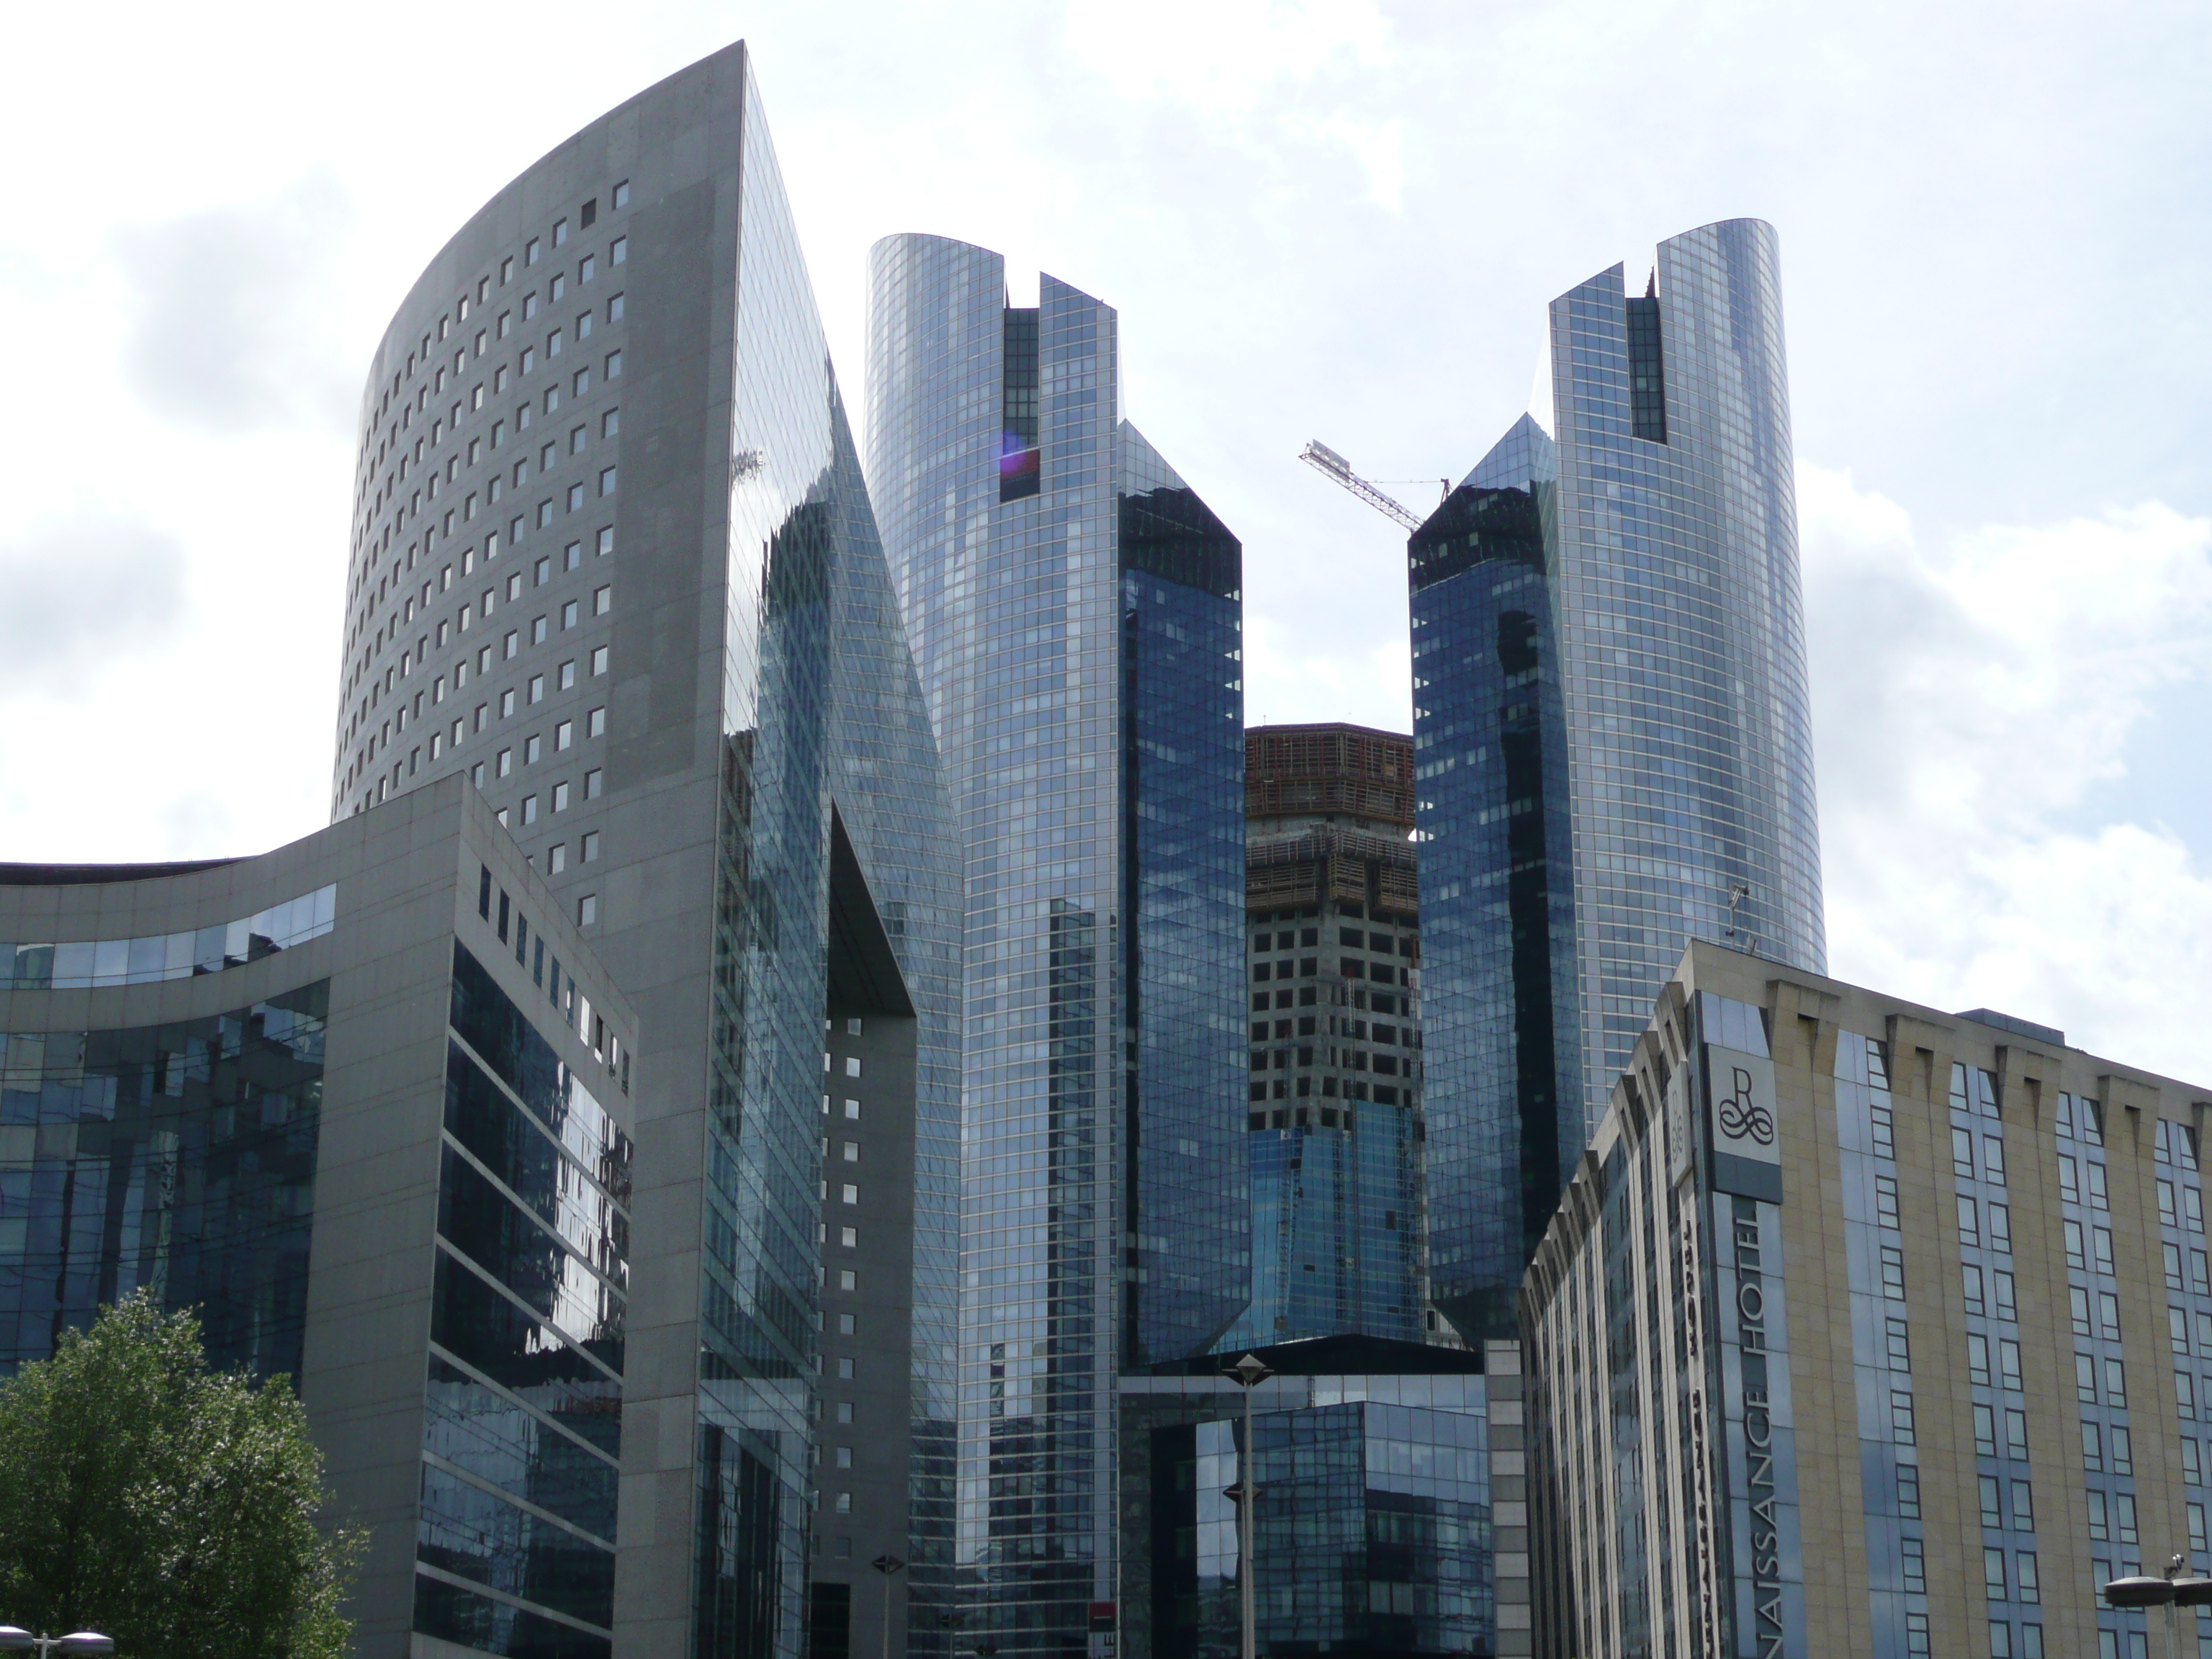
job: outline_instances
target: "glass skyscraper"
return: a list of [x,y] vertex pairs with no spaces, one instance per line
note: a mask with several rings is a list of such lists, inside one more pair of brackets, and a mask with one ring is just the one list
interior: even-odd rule
[[494,197],[429,263],[377,349],[361,409],[332,815],[342,818],[455,773],[470,777],[639,1012],[639,1063],[657,1083],[636,1131],[624,1391],[624,1517],[612,1600],[619,1644],[658,1652],[797,1656],[801,1650],[818,1405],[836,1386],[817,1367],[822,1313],[876,1255],[863,1227],[895,1225],[883,1186],[853,1182],[863,1221],[828,1234],[820,1206],[827,1013],[839,931],[830,927],[834,823],[861,878],[838,902],[876,913],[842,932],[887,942],[902,984],[884,1003],[914,1009],[911,1351],[886,1360],[911,1372],[910,1585],[918,1651],[942,1646],[950,1577],[958,1145],[958,870],[931,728],[744,46],[694,64],[577,132]]
[[1435,1300],[1470,1340],[1510,1328],[1514,1286],[1658,993],[1691,938],[1711,939],[1817,973],[1826,961],[1777,243],[1770,225],[1742,219],[1700,228],[1662,243],[1644,295],[1631,297],[1619,265],[1575,287],[1551,306],[1554,430],[1522,420],[1409,541],[1429,1042],[1431,1271]]
[[1243,848],[1240,544],[1118,411],[1117,324],[1112,308],[1047,275],[1036,308],[1009,306],[1001,255],[942,238],[905,234],[878,243],[872,256],[867,473],[957,819],[966,878],[959,1558],[980,1603],[972,1615],[1003,1653],[1081,1653],[1116,1625],[1117,1375],[1205,1353],[1245,1307],[1249,1254],[1243,1108]]

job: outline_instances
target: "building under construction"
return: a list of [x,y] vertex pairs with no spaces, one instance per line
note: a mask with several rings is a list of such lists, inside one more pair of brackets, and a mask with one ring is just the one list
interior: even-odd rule
[[1247,894],[1250,995],[1249,1128],[1252,1134],[1254,1303],[1240,1334],[1261,1343],[1350,1334],[1423,1340],[1419,966],[1412,740],[1406,736],[1334,724],[1256,727],[1246,732]]

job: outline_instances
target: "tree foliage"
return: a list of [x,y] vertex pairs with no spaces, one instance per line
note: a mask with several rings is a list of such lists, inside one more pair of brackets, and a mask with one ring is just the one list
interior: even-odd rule
[[193,1314],[166,1314],[143,1292],[100,1312],[90,1333],[65,1332],[52,1359],[27,1365],[0,1387],[0,1620],[51,1633],[89,1628],[112,1635],[126,1659],[231,1659],[242,1655],[343,1659],[350,1630],[338,1609],[362,1540],[350,1530],[329,1536],[316,1523],[324,1499],[320,1454],[308,1437],[304,1410],[284,1376],[256,1387],[247,1374],[210,1371]]

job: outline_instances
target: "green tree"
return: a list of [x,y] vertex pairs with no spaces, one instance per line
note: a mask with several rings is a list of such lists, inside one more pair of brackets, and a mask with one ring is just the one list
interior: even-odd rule
[[194,1314],[166,1314],[143,1292],[100,1311],[90,1333],[66,1332],[52,1359],[27,1365],[0,1387],[0,1620],[39,1631],[101,1630],[131,1659],[342,1659],[351,1629],[338,1607],[363,1540],[354,1529],[327,1534],[316,1522],[325,1500],[319,1455],[288,1378],[278,1376],[257,1388],[246,1374],[210,1371]]

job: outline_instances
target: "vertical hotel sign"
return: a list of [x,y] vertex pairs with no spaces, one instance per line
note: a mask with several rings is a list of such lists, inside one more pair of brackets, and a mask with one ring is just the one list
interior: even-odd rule
[[1716,1273],[1717,1376],[1729,1537],[1723,1577],[1733,1659],[1800,1659],[1808,1653],[1781,1237],[1781,1173],[1774,1070],[1771,1059],[1707,1042],[1703,1068]]

